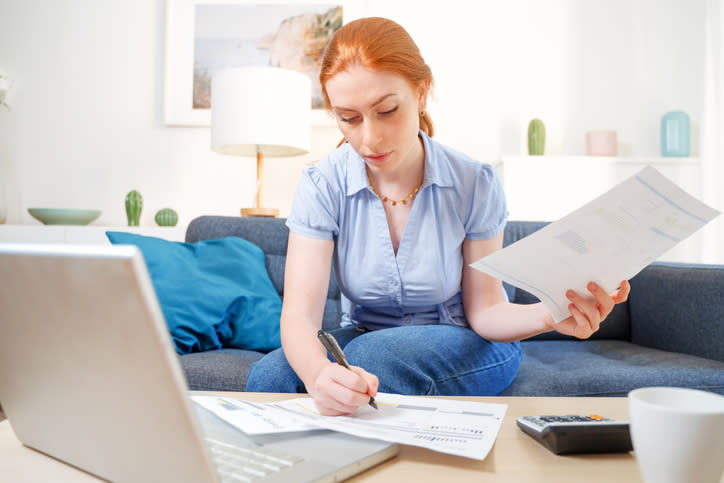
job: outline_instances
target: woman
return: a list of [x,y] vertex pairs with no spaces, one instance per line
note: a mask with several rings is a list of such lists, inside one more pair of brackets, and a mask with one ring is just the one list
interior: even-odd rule
[[[346,142],[324,159],[305,170],[288,217],[289,235],[281,325],[282,347],[251,366],[247,387],[248,391],[309,392],[323,415],[340,415],[354,412],[380,390],[400,394],[495,395],[507,387],[515,377],[521,358],[519,340],[551,330],[587,339],[617,304],[626,300],[630,288],[626,281],[611,295],[591,282],[588,295],[568,291],[570,317],[556,325],[543,304],[519,305],[508,303],[501,281],[471,268],[469,264],[501,248],[507,211],[501,184],[491,166],[477,162],[432,140],[433,125],[425,109],[433,78],[412,38],[400,25],[383,18],[368,18],[350,22],[335,33],[324,53],[320,76],[326,107],[332,111]],[[342,321],[347,326],[333,331],[352,366],[352,371],[331,362],[316,336],[321,325],[332,260],[341,292],[353,303]]]

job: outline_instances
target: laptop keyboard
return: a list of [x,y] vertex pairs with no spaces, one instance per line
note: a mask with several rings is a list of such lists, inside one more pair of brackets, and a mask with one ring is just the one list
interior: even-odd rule
[[217,469],[218,474],[224,482],[245,482],[262,481],[268,477],[275,476],[282,470],[286,470],[303,461],[303,458],[286,455],[262,447],[255,449],[243,448],[208,437],[205,437],[206,441]]

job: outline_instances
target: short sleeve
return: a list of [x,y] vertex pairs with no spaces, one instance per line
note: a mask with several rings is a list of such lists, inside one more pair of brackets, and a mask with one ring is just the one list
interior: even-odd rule
[[469,214],[465,222],[466,238],[473,240],[486,240],[492,238],[503,230],[506,224],[508,216],[507,205],[505,196],[501,181],[494,168],[487,164],[479,164],[473,186]]
[[295,194],[286,224],[291,231],[308,237],[320,239],[332,239],[339,234],[338,218],[339,204],[339,190],[335,190],[319,169],[315,166],[305,167]]

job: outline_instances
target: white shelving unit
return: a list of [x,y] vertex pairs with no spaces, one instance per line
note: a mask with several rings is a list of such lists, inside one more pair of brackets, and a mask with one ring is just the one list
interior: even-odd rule
[[161,238],[173,241],[184,241],[186,227],[139,227],[117,226],[104,226],[36,225],[0,225],[0,242],[25,243],[94,244],[110,244],[105,234],[108,231],[120,231]]
[[[502,158],[496,165],[504,186],[511,220],[557,220],[590,201],[647,166],[653,167],[694,196],[701,198],[701,172],[699,158],[654,157],[650,158],[583,156],[511,156]],[[702,240],[695,234],[663,256],[663,260],[694,262],[699,261]]]

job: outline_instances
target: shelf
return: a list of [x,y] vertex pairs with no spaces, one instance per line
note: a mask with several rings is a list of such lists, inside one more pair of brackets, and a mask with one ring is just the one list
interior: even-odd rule
[[12,225],[2,224],[0,228],[0,242],[21,243],[50,243],[73,244],[110,244],[105,234],[108,231],[119,231],[146,236],[151,236],[173,241],[184,241],[186,228],[181,226],[171,227],[141,227],[88,225],[84,226],[60,225]]

